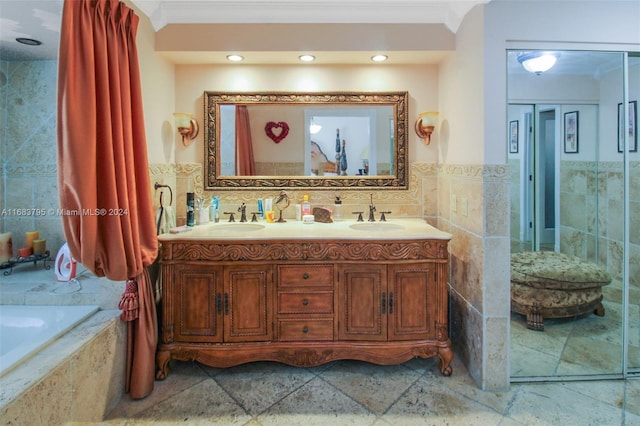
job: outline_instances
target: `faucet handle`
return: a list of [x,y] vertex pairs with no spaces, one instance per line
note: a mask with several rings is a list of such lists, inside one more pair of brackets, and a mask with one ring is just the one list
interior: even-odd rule
[[356,212],[352,212],[352,214],[357,214],[358,216],[357,220],[358,222],[362,222],[364,221],[363,219],[363,215],[362,217],[363,212],[362,211],[358,211]]
[[251,212],[252,216],[251,222],[258,222],[257,217],[258,214],[260,214],[260,212]]
[[235,222],[235,220],[234,216],[235,212],[224,212],[224,214],[229,215],[229,222]]
[[380,220],[381,221],[386,221],[386,216],[384,215],[389,214],[390,214],[393,212],[389,211],[381,211],[383,212],[379,212],[381,213]]

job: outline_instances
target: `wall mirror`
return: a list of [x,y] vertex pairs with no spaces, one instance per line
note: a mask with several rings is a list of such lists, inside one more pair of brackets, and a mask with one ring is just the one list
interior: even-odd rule
[[[557,303],[568,303],[571,292],[554,292],[553,301],[547,297],[549,290],[537,288],[532,293],[543,314],[544,330],[531,328],[522,309],[521,287],[511,286],[512,298],[510,364],[512,382],[547,379],[579,380],[609,377],[640,369],[638,334],[631,338],[624,330],[639,329],[639,293],[629,290],[638,287],[640,280],[632,268],[640,263],[640,233],[627,216],[640,196],[637,176],[640,154],[637,149],[635,105],[640,98],[640,58],[629,55],[625,65],[625,52],[605,51],[557,51],[558,59],[553,68],[539,75],[526,71],[517,60],[520,50],[507,51],[508,75],[508,106],[505,126],[507,158],[511,172],[511,253],[538,251],[564,253],[605,270],[611,277],[611,282],[596,291],[605,311],[587,310],[582,314],[578,305],[586,306],[586,298],[561,312],[555,309]],[[626,103],[629,114],[620,113]],[[536,275],[532,267],[526,274]]]
[[408,92],[346,92],[298,93],[274,92],[252,93],[226,93],[206,91],[204,95],[205,189],[318,188],[408,189],[408,154],[407,150],[408,124]]

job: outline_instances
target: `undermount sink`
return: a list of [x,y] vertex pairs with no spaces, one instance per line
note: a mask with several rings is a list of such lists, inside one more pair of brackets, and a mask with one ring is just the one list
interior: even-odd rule
[[216,225],[211,229],[211,232],[245,232],[256,231],[261,230],[265,228],[265,226],[261,224],[251,223],[226,223],[228,224]]
[[349,226],[351,229],[359,231],[376,232],[387,232],[400,231],[405,229],[404,226],[397,224],[393,223],[379,222],[370,222],[368,223],[356,223]]

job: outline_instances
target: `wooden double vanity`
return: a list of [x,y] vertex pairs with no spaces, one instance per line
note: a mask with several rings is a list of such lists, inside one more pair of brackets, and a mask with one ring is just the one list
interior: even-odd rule
[[448,333],[447,279],[448,265],[448,245],[451,235],[433,228],[421,219],[399,219],[386,222],[346,222],[304,224],[300,222],[274,223],[222,223],[199,226],[186,233],[161,235],[161,269],[163,290],[156,378],[167,378],[170,360],[195,361],[214,367],[228,367],[259,360],[277,361],[295,366],[309,367],[341,359],[354,359],[385,365],[401,363],[415,357],[439,357],[441,374],[450,375],[453,353]]

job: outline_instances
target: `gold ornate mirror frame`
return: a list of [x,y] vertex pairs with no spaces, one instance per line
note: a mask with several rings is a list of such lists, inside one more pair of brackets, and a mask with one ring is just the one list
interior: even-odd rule
[[[306,93],[276,92],[248,93],[228,93],[204,91],[204,100],[205,190],[225,190],[279,188],[333,189],[337,188],[362,189],[408,189],[408,92],[328,92]],[[309,107],[316,105],[327,106],[334,105],[355,105],[359,106],[376,105],[389,105],[393,107],[394,124],[393,129],[394,152],[393,165],[394,173],[389,175],[363,176],[221,176],[220,141],[220,105],[248,105],[250,104],[279,105],[301,105]]]

